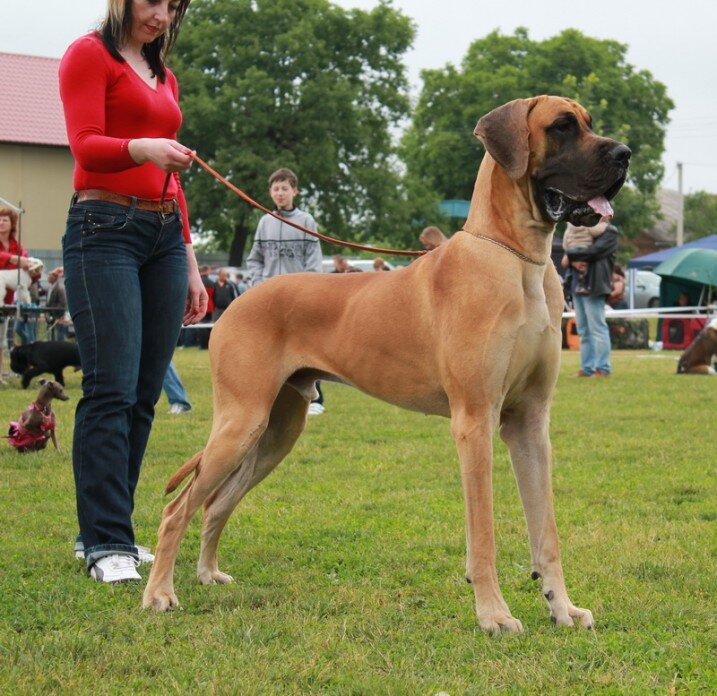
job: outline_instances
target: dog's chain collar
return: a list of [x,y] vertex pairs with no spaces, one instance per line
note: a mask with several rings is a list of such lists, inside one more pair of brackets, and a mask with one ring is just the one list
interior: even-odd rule
[[465,232],[479,239],[482,239],[490,242],[508,251],[516,256],[521,260],[527,263],[538,266],[545,266],[546,262],[540,262],[533,259],[513,248],[488,236],[475,232],[470,231],[463,228],[461,231]]

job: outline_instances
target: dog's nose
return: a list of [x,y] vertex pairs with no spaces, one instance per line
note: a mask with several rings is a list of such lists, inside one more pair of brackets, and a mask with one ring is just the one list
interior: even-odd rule
[[619,164],[627,165],[629,162],[632,154],[630,148],[621,143],[616,143],[614,147],[609,152],[609,157]]

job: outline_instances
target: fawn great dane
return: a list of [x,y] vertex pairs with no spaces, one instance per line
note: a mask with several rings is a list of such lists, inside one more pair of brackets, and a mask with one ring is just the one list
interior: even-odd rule
[[465,229],[406,268],[387,273],[334,275],[300,274],[272,278],[235,300],[213,329],[210,346],[214,415],[207,446],[180,468],[168,482],[168,493],[192,472],[194,477],[164,511],[152,570],[142,604],[162,612],[179,604],[173,588],[173,571],[179,543],[194,513],[204,504],[198,577],[203,584],[231,582],[232,578],[218,569],[217,546],[224,525],[239,501],[287,456],[306,424],[308,403],[315,396],[315,380],[338,380],[400,407],[449,418],[459,457],[464,496],[467,545],[466,577],[473,587],[479,624],[486,631],[522,632],[501,594],[496,575],[492,501],[492,439],[497,427],[508,446],[527,521],[534,579],[540,578],[554,624],[593,626],[592,613],[572,605],[565,588],[552,502],[549,409],[559,370],[563,290],[550,258],[552,231],[559,220],[590,226],[613,213],[609,203],[624,183],[631,152],[625,145],[593,133],[589,113],[573,100],[549,95],[513,101],[481,117],[474,131],[487,150],[477,177]]

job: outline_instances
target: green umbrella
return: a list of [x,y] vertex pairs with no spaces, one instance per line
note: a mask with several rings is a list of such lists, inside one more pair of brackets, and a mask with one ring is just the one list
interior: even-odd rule
[[689,248],[676,252],[658,266],[654,272],[660,276],[676,278],[710,286],[717,286],[717,251],[709,249]]

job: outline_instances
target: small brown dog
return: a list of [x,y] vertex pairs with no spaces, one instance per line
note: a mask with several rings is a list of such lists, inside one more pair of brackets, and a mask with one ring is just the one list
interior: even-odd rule
[[717,318],[713,318],[697,336],[687,349],[682,354],[678,363],[677,374],[715,374],[715,370],[711,364],[713,356],[717,353]]
[[55,430],[56,423],[51,403],[54,398],[64,401],[69,399],[61,385],[55,381],[40,380],[41,387],[36,400],[28,406],[22,414],[18,422],[11,422],[9,428],[8,443],[20,452],[32,452],[45,449],[48,440],[51,439],[56,450],[59,451],[58,443]]

